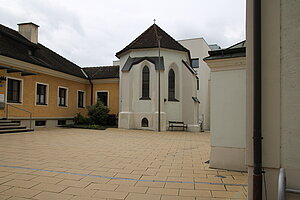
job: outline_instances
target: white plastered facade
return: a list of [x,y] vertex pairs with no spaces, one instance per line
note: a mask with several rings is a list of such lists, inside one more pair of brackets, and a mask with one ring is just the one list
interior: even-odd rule
[[211,146],[210,167],[232,170],[243,171],[247,171],[247,167],[245,163],[246,131],[246,57],[239,57],[235,58],[231,58],[211,60],[206,61],[211,69]]
[[200,83],[199,88],[199,90],[197,90],[197,96],[200,102],[199,107],[199,119],[204,122],[203,123],[203,128],[206,130],[210,130],[210,69],[207,64],[202,59],[210,55],[207,52],[211,50],[208,45],[204,39],[205,38],[196,38],[192,39],[180,40],[178,42],[186,48],[190,50],[192,60],[194,58],[199,58],[199,68],[194,68],[196,71],[198,75]]
[[[286,182],[288,188],[300,189],[300,158],[299,154],[300,150],[299,146],[300,142],[300,125],[299,121],[300,117],[300,69],[299,65],[300,61],[300,39],[299,35],[300,29],[299,23],[300,13],[300,5],[299,1],[280,0],[266,0],[262,2],[262,69],[262,135],[263,139],[262,144],[262,164],[264,168],[268,195],[268,199],[278,199],[278,176],[280,168],[286,168]],[[246,153],[249,176],[248,197],[249,200],[253,198],[253,138],[253,100],[253,21],[253,0],[247,1],[247,112]],[[286,197],[287,200],[295,200],[300,198],[300,195],[288,193]],[[265,199],[264,193],[262,198]]]
[[[120,97],[119,128],[134,129],[139,129],[158,130],[158,72],[155,68],[154,64],[148,60],[144,60],[132,66],[129,71],[121,71],[130,55],[131,58],[144,57],[158,57],[158,49],[141,49],[139,50],[132,50],[120,56]],[[161,56],[164,60],[164,70],[161,70],[161,96],[160,100],[161,104],[161,120],[160,127],[162,131],[168,130],[168,121],[182,121],[188,125],[188,131],[199,131],[198,116],[198,103],[193,101],[192,97],[196,97],[196,75],[191,72],[183,63],[182,60],[187,61],[189,58],[187,52],[166,49],[162,48],[161,51]],[[149,94],[150,100],[141,100],[142,92],[142,71],[144,66],[148,66],[150,73],[150,85]],[[168,73],[170,69],[173,69],[175,73],[175,98],[179,101],[168,101]],[[145,118],[148,120],[148,127],[142,127],[142,119]]]

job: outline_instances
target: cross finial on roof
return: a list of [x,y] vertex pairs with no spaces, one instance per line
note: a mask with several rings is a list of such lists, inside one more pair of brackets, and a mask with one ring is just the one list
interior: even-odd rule
[[155,25],[156,22],[156,19],[153,20]]

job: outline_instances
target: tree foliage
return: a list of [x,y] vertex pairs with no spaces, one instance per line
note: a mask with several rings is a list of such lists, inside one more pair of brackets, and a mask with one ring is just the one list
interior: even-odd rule
[[88,111],[88,114],[90,118],[92,124],[101,125],[106,125],[107,123],[108,116],[109,110],[106,106],[104,106],[102,102],[98,101],[95,105],[89,106],[87,107]]
[[89,124],[89,118],[85,117],[82,115],[80,114],[82,113],[77,113],[75,117],[74,118],[74,124],[77,125],[85,125]]

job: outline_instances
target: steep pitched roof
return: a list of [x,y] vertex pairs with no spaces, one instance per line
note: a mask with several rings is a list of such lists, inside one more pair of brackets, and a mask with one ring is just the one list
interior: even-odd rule
[[100,79],[115,78],[119,78],[119,66],[103,66],[99,67],[87,67],[83,68],[84,72],[88,75],[89,78],[93,80],[94,79]]
[[123,49],[115,54],[119,58],[121,54],[129,50],[133,49],[154,48],[158,48],[158,43],[157,39],[160,35],[161,39],[161,48],[164,48],[176,50],[187,52],[189,52],[189,50],[184,47],[169,35],[156,24],[154,24],[151,26],[144,32],[132,42]]
[[203,59],[204,60],[210,60],[221,59],[228,58],[245,57],[246,55],[246,40],[240,42],[229,47],[225,49],[221,49],[217,50],[209,51],[209,56]]
[[39,43],[35,44],[31,42],[24,37],[18,32],[14,30],[0,24],[0,55],[2,55],[16,59],[34,64],[51,69],[72,75],[82,78],[86,78],[82,72],[80,67],[65,58],[61,56]]

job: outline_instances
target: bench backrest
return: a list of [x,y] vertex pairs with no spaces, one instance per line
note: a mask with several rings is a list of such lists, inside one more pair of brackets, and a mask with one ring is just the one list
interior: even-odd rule
[[178,121],[169,121],[169,124],[184,124],[184,122]]

